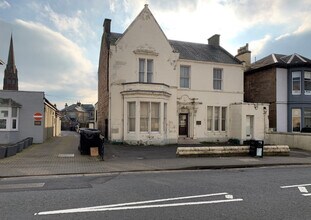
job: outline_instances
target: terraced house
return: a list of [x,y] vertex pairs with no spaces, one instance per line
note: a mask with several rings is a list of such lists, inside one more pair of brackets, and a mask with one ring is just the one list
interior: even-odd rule
[[303,131],[311,132],[311,60],[298,54],[287,55],[277,54],[271,54],[251,64],[249,68],[245,73],[245,100],[252,102],[263,102],[270,103],[270,108],[269,119],[270,129],[279,132],[299,132]]
[[123,34],[111,32],[111,20],[105,18],[104,25],[104,31],[102,39],[98,75],[98,108],[97,113],[98,127],[108,140],[119,142],[124,142],[132,144],[163,144],[176,143],[181,140],[190,139],[201,141],[225,141],[231,138],[236,138],[241,141],[253,138],[263,139],[265,126],[268,126],[267,116],[268,104],[243,103],[243,64],[220,46],[220,35],[215,35],[208,39],[208,44],[203,44],[168,40],[164,33],[152,14],[147,5],[142,10]]

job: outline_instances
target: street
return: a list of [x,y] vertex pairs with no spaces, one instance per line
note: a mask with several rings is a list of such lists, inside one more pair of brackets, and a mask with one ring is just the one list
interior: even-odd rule
[[0,195],[1,219],[311,219],[311,174],[309,166],[289,167],[280,167],[237,169],[211,170],[146,172],[76,175],[5,178],[0,180]]

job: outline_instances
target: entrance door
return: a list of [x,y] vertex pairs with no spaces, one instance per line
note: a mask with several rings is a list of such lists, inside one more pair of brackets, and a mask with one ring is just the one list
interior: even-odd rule
[[184,136],[188,136],[188,114],[179,114],[179,135]]

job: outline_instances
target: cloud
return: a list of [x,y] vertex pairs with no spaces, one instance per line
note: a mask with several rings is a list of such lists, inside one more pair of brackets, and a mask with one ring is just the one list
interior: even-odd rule
[[261,52],[267,43],[271,41],[272,37],[269,35],[265,35],[264,38],[257,40],[252,41],[249,43],[250,47],[249,49],[252,51],[252,56],[256,56],[261,53]]
[[1,1],[0,2],[0,9],[4,9],[12,7],[11,6],[7,1],[3,0]]
[[13,36],[16,64],[19,74],[20,90],[30,90],[45,91],[49,100],[53,103],[56,103],[61,109],[65,102],[72,103],[78,101],[85,103],[95,103],[97,100],[97,72],[90,61],[85,57],[82,49],[76,44],[59,33],[52,30],[42,24],[17,19]]
[[[33,2],[29,4],[29,7],[44,18],[48,18],[49,21],[53,24],[57,31],[69,36],[70,38],[78,40],[80,39],[82,40],[86,40],[88,36],[89,37],[95,37],[95,32],[91,29],[89,24],[87,20],[84,20],[84,13],[80,10],[78,10],[72,11],[70,16],[66,14],[58,13],[48,4],[46,4]],[[44,22],[43,18],[40,23]]]

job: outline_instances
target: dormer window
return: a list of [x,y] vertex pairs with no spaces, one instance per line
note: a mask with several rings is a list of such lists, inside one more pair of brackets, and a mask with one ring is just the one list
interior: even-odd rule
[[140,58],[139,61],[139,82],[143,82],[152,83],[153,81],[153,71],[154,67],[153,66],[153,59],[146,59]]

